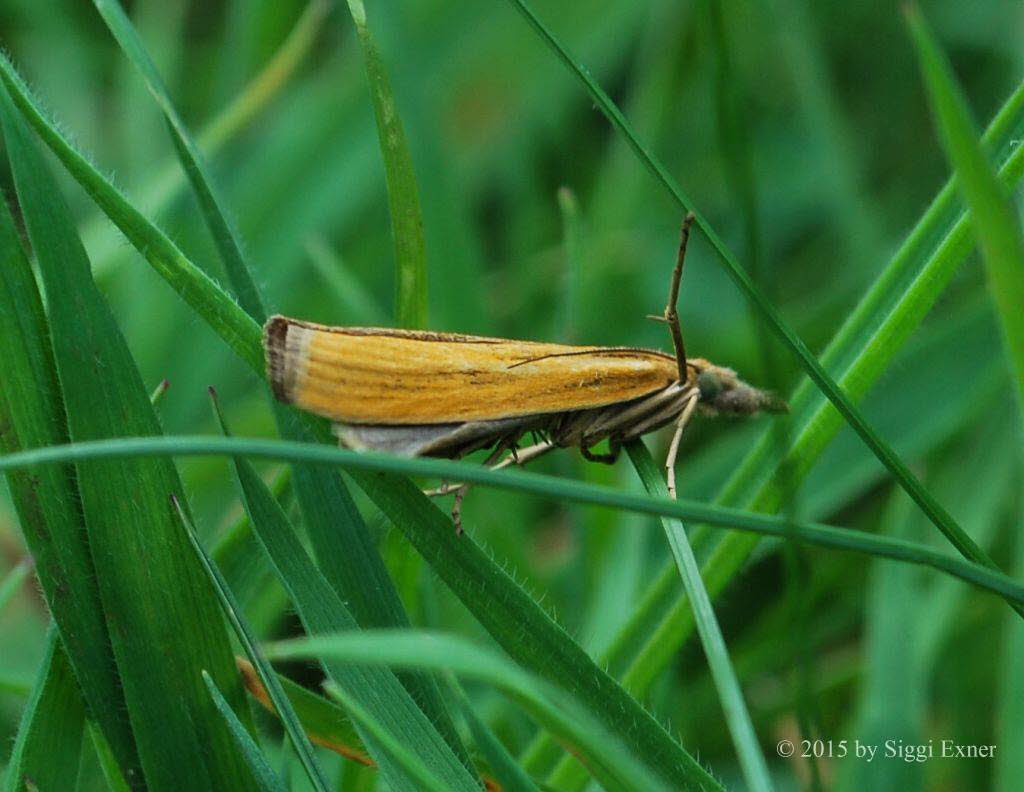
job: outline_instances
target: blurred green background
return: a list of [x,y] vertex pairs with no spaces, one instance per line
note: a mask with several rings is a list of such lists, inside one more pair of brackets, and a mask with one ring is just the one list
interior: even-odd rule
[[[534,8],[594,73],[812,350],[826,343],[948,176],[905,27],[894,3],[541,1]],[[669,348],[666,330],[643,316],[662,311],[681,215],[573,80],[508,3],[420,0],[368,4],[370,24],[389,72],[418,177],[429,263],[429,328],[516,338]],[[833,552],[777,553],[767,546],[720,600],[719,614],[769,760],[775,742],[810,726],[813,737],[999,742],[1005,605],[943,578]],[[383,172],[364,69],[349,17],[333,10],[288,81],[207,153],[274,310],[330,324],[389,324],[393,315],[393,256]],[[1011,567],[1021,479],[1011,394],[980,266],[973,256],[866,402],[866,414],[973,536]],[[193,201],[182,186],[160,115],[89,3],[0,0],[0,40],[37,93],[81,148],[200,265],[222,282],[219,260]],[[464,524],[595,653],[605,647],[668,552],[656,521],[478,489],[467,498]],[[205,389],[216,386],[237,435],[266,436],[273,432],[264,389],[144,263],[57,166],[97,274],[148,384],[171,383],[159,409],[168,434],[216,433]],[[209,127],[275,55],[306,5],[292,0],[242,0],[202,3],[143,0],[126,5],[188,123],[197,133]],[[790,393],[798,367],[760,326],[699,235],[690,247],[680,305],[688,351],[738,369],[747,381]],[[922,2],[981,123],[987,123],[1024,72],[1024,6],[1010,0],[970,3]],[[844,431],[794,495],[791,508],[804,517],[931,541],[932,532],[852,432]],[[737,779],[733,753],[699,646],[692,640],[652,690],[647,703],[727,782]],[[12,736],[43,647],[47,614],[34,586],[26,584],[0,615],[0,740]],[[681,496],[709,500],[768,423],[764,420],[694,422],[680,459]],[[214,537],[241,512],[223,460],[180,462],[200,525]],[[1012,757],[997,762],[888,764],[886,779],[933,788],[977,788],[1011,777]],[[425,567],[403,591],[416,622],[486,638]],[[539,463],[538,469],[637,489],[631,468],[586,465],[567,451]],[[529,722],[484,689],[471,691],[511,749],[523,749],[532,734]],[[296,630],[282,593],[265,580],[250,614],[268,637]],[[6,493],[0,499],[0,576],[26,552]],[[377,519],[389,564],[415,567],[404,539]],[[825,760],[821,777],[855,784],[865,766]],[[780,779],[803,785],[807,766],[777,764]],[[667,437],[650,442],[662,454]]]

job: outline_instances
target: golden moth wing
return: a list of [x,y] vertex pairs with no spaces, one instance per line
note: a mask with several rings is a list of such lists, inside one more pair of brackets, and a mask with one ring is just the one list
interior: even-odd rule
[[572,346],[461,335],[373,328],[346,328],[325,326],[278,316],[267,321],[264,334],[268,373],[276,398],[333,421],[351,424],[430,424],[490,420],[597,407],[642,397],[667,386],[677,379],[675,359],[661,353],[638,349]]

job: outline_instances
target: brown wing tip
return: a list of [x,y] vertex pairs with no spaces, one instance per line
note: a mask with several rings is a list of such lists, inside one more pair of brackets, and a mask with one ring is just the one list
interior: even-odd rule
[[285,384],[288,363],[287,352],[287,337],[292,321],[286,317],[280,315],[276,315],[269,318],[263,327],[263,341],[265,354],[267,375],[273,393],[276,399],[284,403],[290,402]]

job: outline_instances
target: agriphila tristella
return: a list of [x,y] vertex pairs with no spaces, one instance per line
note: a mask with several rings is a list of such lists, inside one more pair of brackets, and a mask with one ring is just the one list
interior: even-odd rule
[[[270,317],[263,330],[268,374],[276,399],[331,420],[341,444],[355,450],[379,451],[404,456],[430,456],[456,459],[481,449],[492,449],[484,464],[502,467],[526,462],[558,447],[577,447],[588,461],[614,462],[625,442],[674,422],[676,426],[666,461],[668,490],[675,497],[675,460],[683,430],[697,407],[709,414],[751,415],[760,411],[783,412],[786,405],[770,393],[748,386],[732,370],[686,355],[676,305],[692,215],[687,215],[682,227],[679,250],[664,314],[654,317],[667,323],[676,355],[638,348],[565,345],[400,329],[325,326],[281,316]],[[460,508],[466,485],[446,485],[433,493],[457,492],[452,512],[456,530],[461,532]],[[542,441],[520,450],[519,441],[529,432]],[[590,449],[607,438],[609,453],[596,454]]]

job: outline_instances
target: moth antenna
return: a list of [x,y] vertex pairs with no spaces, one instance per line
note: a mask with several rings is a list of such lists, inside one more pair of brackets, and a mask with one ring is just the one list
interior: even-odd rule
[[683,267],[691,226],[695,219],[694,212],[688,212],[682,222],[677,259],[672,275],[668,300],[663,316],[664,321],[668,324],[674,347],[680,379],[684,383],[688,380],[687,367],[687,358],[677,308],[678,297]]

